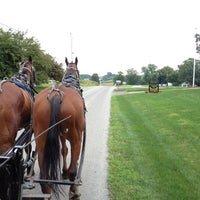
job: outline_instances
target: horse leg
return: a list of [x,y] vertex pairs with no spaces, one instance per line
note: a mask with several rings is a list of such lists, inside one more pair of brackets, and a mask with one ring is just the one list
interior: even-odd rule
[[[40,179],[47,179],[46,175],[45,177],[45,171],[44,173],[42,165],[43,161],[42,163],[43,157],[43,149],[42,151],[39,147],[38,149],[38,162],[40,170]],[[50,184],[42,183],[40,183],[41,189],[44,194],[50,194],[51,192],[51,188]]]
[[[25,147],[26,157],[26,161],[30,160],[31,158],[31,156],[35,156],[30,154],[32,153],[32,144],[29,144],[29,145]],[[35,174],[34,169],[34,163],[33,166],[31,166],[27,168],[27,177],[33,176]],[[31,131],[29,125],[25,130],[25,132],[29,134],[28,138],[27,139],[27,143],[31,141],[32,135],[33,130],[31,128]]]
[[78,131],[75,129],[70,131],[72,132],[68,134],[72,136],[71,137],[69,141],[70,142],[71,150],[71,160],[70,165],[68,170],[69,176],[70,181],[74,181],[77,174],[77,167],[78,161],[80,154],[81,144],[82,136],[82,132]]
[[68,178],[67,167],[67,163],[66,158],[67,160],[68,149],[66,145],[66,139],[62,136],[60,136],[60,140],[62,145],[61,153],[62,153],[63,160],[63,164],[62,173],[63,171],[62,176],[65,180],[66,179]]
[[[74,130],[73,138],[70,142],[71,148],[71,161],[69,169],[69,177],[70,181],[74,181],[77,174],[77,166],[80,153],[81,145],[81,132],[75,131]],[[77,185],[71,185],[70,188],[69,195],[69,199],[72,200],[79,200],[81,195],[79,192],[78,187]]]

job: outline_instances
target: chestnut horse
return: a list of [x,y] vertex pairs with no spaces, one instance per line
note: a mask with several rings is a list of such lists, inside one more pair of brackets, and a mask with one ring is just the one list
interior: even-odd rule
[[[33,93],[30,85],[33,84],[34,78],[34,71],[32,63],[32,59],[30,56],[28,61],[24,61],[20,60],[19,65],[20,69],[18,77],[14,77],[9,80],[2,80],[0,83],[0,156],[7,156],[15,144],[15,140],[17,135],[17,133],[20,128],[24,128],[28,130],[30,128],[31,118],[31,114],[33,106]],[[0,199],[12,199],[12,197],[8,197],[8,191],[9,187],[11,187],[9,182],[9,178],[13,178],[0,171]],[[5,179],[5,181],[2,180]]]
[[[74,63],[69,63],[66,57],[65,61],[67,66],[62,82],[62,84],[47,88],[42,91],[36,96],[33,113],[33,128],[36,140],[36,146],[38,154],[38,159],[40,170],[40,178],[47,180],[57,180],[60,178],[61,170],[60,166],[61,156],[61,152],[63,157],[62,162],[63,160],[62,174],[64,179],[68,179],[73,182],[76,178],[78,165],[78,160],[80,156],[82,141],[82,135],[86,125],[85,120],[85,106],[79,83],[79,72],[77,67],[78,59],[76,58]],[[58,185],[41,183],[41,188],[43,193],[51,193],[51,189],[58,198],[60,190]],[[70,186],[69,199],[79,199],[78,187],[75,183]],[[71,157],[69,166],[68,168],[66,158],[68,153],[68,149],[66,145],[66,140],[68,140],[71,148]],[[46,132],[44,134],[40,135],[42,132]]]
[[15,141],[16,136],[19,129],[27,127],[30,123],[31,116],[31,112],[33,101],[32,90],[30,86],[34,81],[34,69],[32,63],[32,59],[30,56],[28,61],[24,61],[20,60],[19,65],[20,69],[18,78],[13,78],[10,80],[2,80],[0,83],[0,140],[0,154],[4,153],[11,148]]

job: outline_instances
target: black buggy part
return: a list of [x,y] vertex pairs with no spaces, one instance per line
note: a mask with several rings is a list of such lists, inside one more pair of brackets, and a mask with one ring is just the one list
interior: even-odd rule
[[[15,142],[14,146],[5,153],[1,155],[0,156],[0,199],[3,200],[21,200],[22,198],[22,187],[24,180],[25,169],[27,170],[34,167],[35,159],[36,156],[34,151],[32,151],[31,144],[28,144],[26,148],[28,150],[26,155],[27,155],[25,160],[24,161],[23,153],[24,149],[24,145],[30,142],[31,141],[32,133],[33,133],[31,128],[27,127],[21,134]],[[32,152],[32,157],[31,155]]]
[[23,150],[21,146],[17,146],[15,147],[14,147],[12,152],[10,156],[9,157],[5,156],[1,156],[0,159],[0,178],[1,176],[0,183],[0,198],[3,200],[16,200],[21,199],[21,187],[23,182],[24,172],[24,163],[23,156],[22,152]]

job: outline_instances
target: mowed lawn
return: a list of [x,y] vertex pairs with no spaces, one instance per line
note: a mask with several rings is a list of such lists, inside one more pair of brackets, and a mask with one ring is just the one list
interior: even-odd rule
[[122,95],[117,95],[112,97],[109,137],[108,146],[109,144],[109,171],[108,182],[110,195],[110,199],[115,200],[132,200],[136,199],[167,200],[195,200],[200,199],[200,89],[187,89],[189,90],[171,91],[163,91],[157,94],[147,94],[143,93]]

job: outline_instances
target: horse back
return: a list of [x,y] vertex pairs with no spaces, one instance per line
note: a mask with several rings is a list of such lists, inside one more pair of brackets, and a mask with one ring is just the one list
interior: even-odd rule
[[26,91],[21,88],[20,88],[13,83],[9,82],[7,82],[2,85],[2,90],[0,93],[0,114],[2,117],[9,116],[10,119],[14,119],[13,124],[16,120],[17,121],[19,122],[21,127],[30,120],[31,106],[31,99],[30,95]]
[[[68,88],[64,86],[56,86],[56,88],[55,92],[54,90],[49,97],[49,99],[55,95],[60,95],[61,100],[60,103],[60,120],[70,117],[67,120],[61,123],[61,131],[67,128],[65,127],[67,126],[74,127],[78,127],[78,129],[82,130],[85,126],[84,108],[84,104],[82,96],[75,90],[71,88]],[[43,90],[36,96],[34,105],[33,116],[33,125],[35,129],[34,131],[36,135],[47,129],[49,127],[50,121],[51,107],[48,98],[49,91],[51,91],[51,87],[50,87]],[[57,90],[62,92],[60,93],[59,94],[56,90]]]
[[[61,86],[60,89],[64,92],[63,99],[61,105],[61,118],[63,119],[66,117],[71,116],[70,118],[71,118],[71,122],[73,122],[76,127],[82,130],[84,128],[85,124],[85,110],[83,97],[79,94],[79,92],[73,89],[64,87],[65,86]],[[68,121],[70,121],[70,119],[69,119]]]
[[17,132],[19,128],[23,128],[27,125],[28,125],[30,121],[31,109],[31,100],[27,92],[23,91],[24,90],[20,88],[14,84],[10,82],[6,82],[1,86],[0,99],[0,138],[1,136],[0,145],[1,147],[0,152],[4,151],[13,145]]

